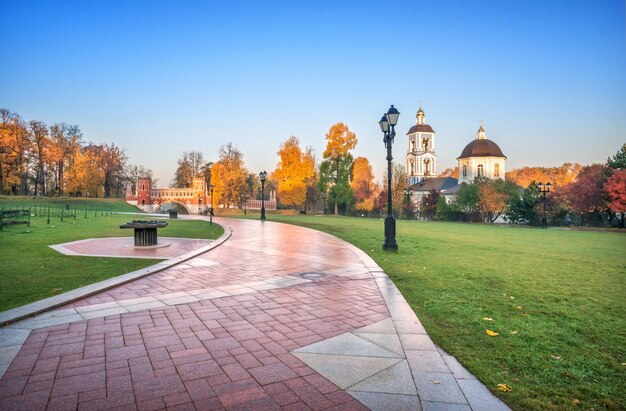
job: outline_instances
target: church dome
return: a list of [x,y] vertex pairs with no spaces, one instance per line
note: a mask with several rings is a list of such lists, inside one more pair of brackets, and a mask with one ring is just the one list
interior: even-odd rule
[[461,154],[456,160],[460,159],[474,157],[502,157],[506,158],[502,152],[499,146],[494,142],[490,140],[485,138],[476,139],[467,144],[463,150]]

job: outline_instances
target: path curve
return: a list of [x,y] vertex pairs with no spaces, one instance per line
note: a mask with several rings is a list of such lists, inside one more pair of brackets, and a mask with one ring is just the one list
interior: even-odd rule
[[480,410],[509,409],[452,358],[435,346],[394,284],[373,260],[356,247],[327,234],[305,228],[271,222],[218,218],[217,223],[231,228],[232,237],[217,248],[159,272],[101,292],[43,314],[0,328],[0,357],[15,356],[0,381],[0,409],[179,409],[294,409],[421,409]]

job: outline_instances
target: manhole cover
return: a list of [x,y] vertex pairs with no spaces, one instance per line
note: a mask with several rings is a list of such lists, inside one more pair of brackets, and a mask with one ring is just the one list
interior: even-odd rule
[[305,273],[295,274],[299,277],[309,280],[314,280],[322,278],[327,276],[328,275],[324,273],[314,272],[307,272]]

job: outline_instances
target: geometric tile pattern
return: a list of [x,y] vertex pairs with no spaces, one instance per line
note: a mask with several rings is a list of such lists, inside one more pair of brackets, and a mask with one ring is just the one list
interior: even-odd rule
[[[103,291],[55,310],[0,329],[0,370],[7,369],[0,381],[0,410],[76,409],[247,409],[254,410],[277,409],[444,409],[448,407],[479,409],[482,403],[496,407],[503,405],[451,357],[437,350],[392,282],[368,256],[346,243],[317,231],[268,222],[219,219],[220,224],[231,226],[232,238],[218,248],[149,276]],[[327,275],[315,280],[304,280],[297,275],[304,272],[321,272]]]

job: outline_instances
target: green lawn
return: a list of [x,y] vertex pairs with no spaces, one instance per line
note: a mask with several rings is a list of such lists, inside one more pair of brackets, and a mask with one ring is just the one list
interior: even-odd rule
[[[272,216],[270,220],[306,226],[333,234],[354,244],[372,256],[394,281],[417,314],[435,342],[458,359],[504,401],[517,410],[598,409],[626,409],[626,233],[573,231],[475,224],[420,222],[399,220],[397,224],[398,254],[382,251],[383,220],[327,216]],[[512,392],[500,392],[496,388],[499,383],[510,385]],[[500,334],[494,337],[486,335],[487,328]]]
[[[98,237],[132,236],[134,231],[118,229],[120,224],[135,219],[142,219],[141,215],[136,216],[124,215],[99,215],[88,214],[86,220],[83,214],[79,214],[76,219],[66,217],[62,223],[57,217],[51,219],[51,224],[46,224],[47,220],[45,216],[32,218],[30,228],[24,224],[5,226],[0,233],[0,311],[12,308],[89,284],[152,265],[162,260],[65,256],[48,247],[49,245],[89,238]],[[159,231],[159,235],[173,237],[202,238],[218,238],[223,232],[223,228],[216,224],[211,227],[207,221],[195,221],[168,220],[169,225]]]
[[84,198],[54,197],[40,197],[12,196],[0,195],[0,206],[9,206],[14,207],[18,205],[41,207],[49,205],[70,205],[71,210],[77,209],[80,210],[88,209],[107,210],[119,212],[141,212],[138,208],[125,202],[123,199]]

